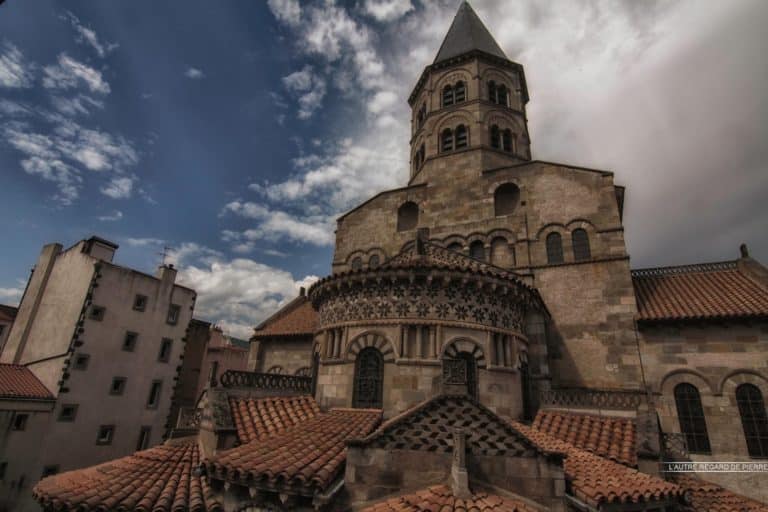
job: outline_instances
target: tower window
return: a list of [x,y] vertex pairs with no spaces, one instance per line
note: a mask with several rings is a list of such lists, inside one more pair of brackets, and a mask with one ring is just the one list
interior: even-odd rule
[[546,238],[546,250],[548,263],[553,264],[563,263],[564,260],[562,244],[562,238],[560,234],[556,232],[552,232]]
[[488,100],[495,103],[496,93],[496,85],[494,81],[489,81],[488,84]]
[[502,150],[508,152],[512,152],[512,134],[510,129],[505,129],[502,133]]
[[583,261],[591,259],[591,254],[589,240],[586,230],[580,228],[573,231],[572,236],[572,242],[574,257],[574,261]]
[[491,125],[490,138],[491,147],[495,149],[500,149],[501,147],[500,131],[498,125]]
[[503,85],[499,85],[496,90],[496,103],[504,106],[508,106],[508,97],[507,88]]
[[418,224],[419,209],[417,204],[409,200],[408,202],[404,203],[398,208],[397,227],[397,231],[405,231],[415,229]]
[[454,103],[458,103],[466,101],[466,87],[463,81],[456,82],[454,89]]
[[494,195],[494,207],[496,216],[508,215],[513,213],[519,201],[520,193],[519,188],[513,183],[505,183],[496,188]]
[[756,386],[747,383],[739,385],[736,390],[736,398],[747,445],[749,456],[757,458],[768,458],[768,418],[766,411],[765,403],[761,391]]
[[442,95],[442,107],[450,106],[454,104],[454,91],[452,85],[448,85],[444,87]]
[[442,152],[447,152],[453,150],[453,132],[450,128],[446,128],[441,135],[440,147]]
[[455,134],[455,145],[456,149],[460,149],[468,147],[468,132],[467,128],[463,125],[459,125],[456,129]]
[[704,413],[699,393],[696,387],[688,383],[680,383],[674,389],[674,394],[678,417],[681,431],[685,436],[689,453],[707,454],[711,453],[710,446]]
[[351,263],[351,268],[354,272],[355,271],[362,269],[362,258],[358,257],[354,257]]
[[356,359],[354,380],[353,399],[353,407],[358,408],[381,408],[383,400],[383,377],[384,363],[382,355],[380,351],[373,347],[366,347],[360,351]]
[[426,105],[424,102],[420,108],[417,115],[417,128],[420,128],[424,123],[426,116]]
[[483,242],[478,240],[470,244],[470,257],[481,261],[485,261],[485,250]]
[[374,254],[369,259],[369,268],[377,268],[380,264],[380,259],[378,255]]

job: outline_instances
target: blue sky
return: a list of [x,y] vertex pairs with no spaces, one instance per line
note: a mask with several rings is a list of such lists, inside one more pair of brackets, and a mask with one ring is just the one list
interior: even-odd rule
[[[218,322],[240,337],[311,280],[330,271],[334,217],[378,191],[404,184],[408,165],[408,94],[423,67],[431,62],[459,2],[426,0],[149,2],[35,1],[7,0],[0,8],[0,207],[3,264],[0,268],[0,302],[15,303],[42,244],[57,241],[67,245],[95,233],[120,244],[116,262],[152,272],[165,245],[181,269],[180,279],[199,290],[198,316]],[[739,242],[748,242],[755,256],[768,262],[767,195],[768,65],[763,56],[768,4],[759,0],[610,2],[572,1],[553,2],[478,0],[472,3],[509,56],[525,66],[531,97],[529,116],[534,157],[614,170],[617,183],[627,185],[626,235],[634,267],[735,258]]]

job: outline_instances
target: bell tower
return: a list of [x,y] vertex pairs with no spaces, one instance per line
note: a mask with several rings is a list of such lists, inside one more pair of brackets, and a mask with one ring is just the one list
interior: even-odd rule
[[409,98],[412,114],[411,165],[409,185],[440,179],[443,168],[459,166],[469,172],[477,172],[531,160],[530,144],[525,108],[529,99],[522,65],[509,60],[468,2],[464,1],[460,6],[433,63],[426,67]]

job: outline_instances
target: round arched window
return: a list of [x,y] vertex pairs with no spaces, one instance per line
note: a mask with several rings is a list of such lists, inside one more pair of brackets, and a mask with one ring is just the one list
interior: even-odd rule
[[378,267],[380,263],[380,259],[378,255],[375,254],[370,257],[369,262],[369,267],[372,268],[376,268]]
[[418,224],[419,207],[416,203],[409,201],[400,206],[398,210],[397,227],[397,231],[403,231],[415,229]]
[[518,205],[520,197],[520,189],[513,183],[506,183],[499,186],[494,193],[494,201],[495,215],[499,216],[512,214]]

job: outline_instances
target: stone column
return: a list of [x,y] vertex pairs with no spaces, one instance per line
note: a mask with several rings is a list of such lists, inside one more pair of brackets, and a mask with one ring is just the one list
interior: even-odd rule
[[453,433],[454,451],[451,472],[451,484],[454,497],[462,499],[467,499],[471,497],[471,493],[468,483],[468,475],[466,461],[466,431],[457,428]]

